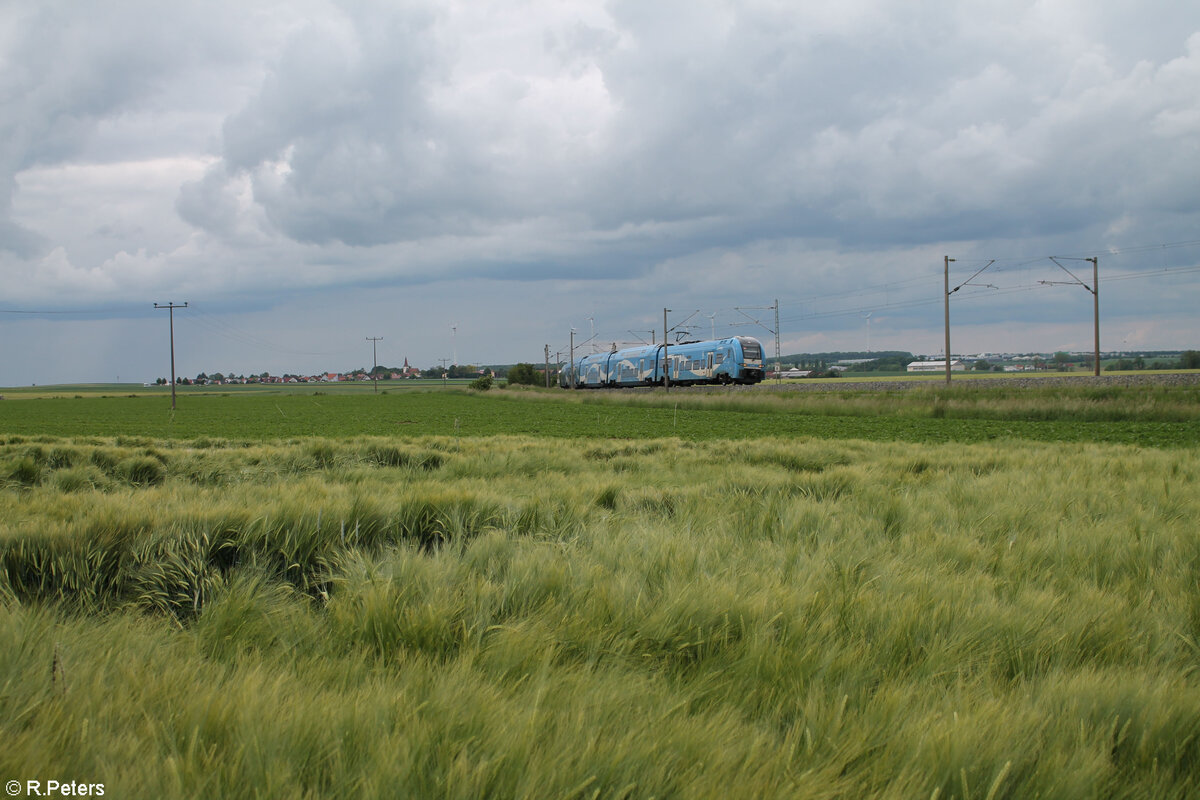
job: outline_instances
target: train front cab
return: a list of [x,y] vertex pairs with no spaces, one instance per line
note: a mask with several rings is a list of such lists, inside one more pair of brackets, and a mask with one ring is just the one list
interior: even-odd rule
[[764,377],[763,353],[761,344],[758,340],[751,337],[737,336],[734,340],[739,351],[738,361],[740,374],[736,379],[738,383],[751,384],[761,382]]

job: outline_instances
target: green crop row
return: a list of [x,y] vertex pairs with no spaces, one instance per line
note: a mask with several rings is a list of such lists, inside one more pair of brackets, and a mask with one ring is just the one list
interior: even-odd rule
[[1149,447],[1200,445],[1200,400],[1184,392],[1125,390],[1115,393],[1045,392],[1011,395],[957,389],[945,391],[803,394],[760,392],[615,393],[591,392],[449,391],[372,395],[231,394],[186,397],[173,413],[163,397],[127,397],[0,401],[0,435],[23,437],[53,436],[90,437],[220,438],[259,442],[308,437],[384,436],[388,437],[524,435],[558,438],[592,437],[641,439],[670,436],[692,441],[760,438],[764,436],[923,442],[980,442],[998,439],[1124,443]]

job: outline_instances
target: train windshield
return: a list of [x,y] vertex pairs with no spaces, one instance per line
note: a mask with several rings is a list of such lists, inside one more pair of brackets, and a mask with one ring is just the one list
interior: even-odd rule
[[757,360],[762,358],[762,353],[760,344],[757,340],[748,338],[740,339],[742,346],[744,358],[748,360]]

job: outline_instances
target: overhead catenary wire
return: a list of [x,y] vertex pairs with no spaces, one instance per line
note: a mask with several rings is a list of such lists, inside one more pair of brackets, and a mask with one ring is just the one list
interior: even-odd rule
[[324,357],[337,355],[337,352],[323,351],[309,351],[286,347],[263,337],[243,330],[199,308],[192,307],[193,315],[188,318],[193,323],[233,343],[252,347],[262,350],[287,355],[312,356]]
[[[877,311],[885,309],[904,309],[942,303],[941,297],[926,297],[900,301],[892,301],[876,304],[862,304],[840,309],[787,316],[781,321],[793,323],[806,320],[842,316],[852,316],[869,311]],[[1104,276],[1105,282],[1137,280],[1147,280],[1167,276],[1200,272],[1200,264]],[[978,299],[985,296],[993,297],[1048,288],[1046,285],[1035,282],[1023,284],[998,285],[994,288],[982,287],[989,290],[960,292],[955,296],[958,302],[969,299]]]
[[[854,316],[881,311],[911,309],[934,305],[943,302],[930,288],[940,282],[940,276],[931,272],[838,291],[810,295],[786,303],[801,312],[786,315],[780,314],[775,328],[779,330],[784,325],[819,319]],[[1048,262],[1051,256],[973,259],[979,266],[967,280],[954,287],[956,302],[969,302],[1047,289],[1046,285],[1028,279],[1010,283],[1003,279],[1013,277],[1014,270],[1024,276],[1029,267]],[[1167,276],[1188,274],[1200,271],[1200,264],[1183,264],[1177,266],[1115,274],[1105,277],[1105,282],[1156,279]],[[1106,247],[1092,251],[1101,256],[1127,255],[1200,246],[1200,240],[1177,242],[1120,248]],[[715,320],[718,313],[734,312],[748,319],[738,322],[721,323],[730,327],[757,323],[770,332],[770,327],[744,313],[742,309],[759,307],[735,306],[731,308],[707,309],[715,337],[717,324]],[[844,307],[804,313],[802,309],[822,300],[855,299],[860,301]],[[977,284],[971,282],[987,269],[998,275],[995,283]],[[699,308],[685,319],[674,324],[669,332],[683,331],[694,314],[701,313]],[[614,341],[614,345],[648,344],[637,332],[629,330],[638,341],[626,342]],[[883,301],[866,302],[865,298],[881,294],[885,296]],[[593,333],[584,345],[603,338],[601,333]],[[917,297],[911,295],[923,289],[929,289],[928,293]],[[972,260],[964,260],[960,263],[970,264]]]
[[[806,304],[846,297],[858,298],[870,295],[904,291],[922,285],[934,286],[941,283],[941,275],[929,272],[907,278],[893,279],[880,283],[861,285],[852,288],[819,294],[809,294],[801,298],[784,298],[780,301],[791,307],[799,308]],[[1151,252],[1176,250],[1191,247],[1200,247],[1200,239],[1187,241],[1123,247],[1107,247],[1067,254],[1061,257],[1082,258],[1096,256],[1106,257],[1139,254]],[[1052,256],[1042,256],[998,257],[986,260],[995,272],[1005,272],[1047,262]],[[1152,277],[1167,270],[1140,270],[1130,275]],[[1194,265],[1176,269],[1180,273],[1190,272],[1200,268]],[[864,307],[870,309],[890,306],[889,301]],[[960,259],[960,263],[968,264],[970,260]],[[1106,282],[1113,279],[1106,276]],[[980,263],[986,259],[976,259]]]

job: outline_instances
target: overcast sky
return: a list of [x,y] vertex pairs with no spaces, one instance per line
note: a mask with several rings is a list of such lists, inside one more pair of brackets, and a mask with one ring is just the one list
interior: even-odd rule
[[[1071,0],[972,2],[737,0],[334,2],[0,0],[0,385],[152,379],[169,374],[168,315],[154,303],[189,303],[174,315],[178,371],[298,373],[371,367],[371,336],[386,365],[533,361],[593,337],[603,347],[661,334],[664,306],[696,335],[756,334],[773,351],[774,301],[779,300],[783,352],[888,349],[939,355],[943,348],[943,256],[952,256],[952,339],[952,352],[1089,350],[1092,342],[1092,295],[1066,272],[1047,257],[1099,258],[1102,349],[1200,348],[1200,5],[1170,1]],[[1061,264],[1090,287],[1091,263],[1064,259]]]

